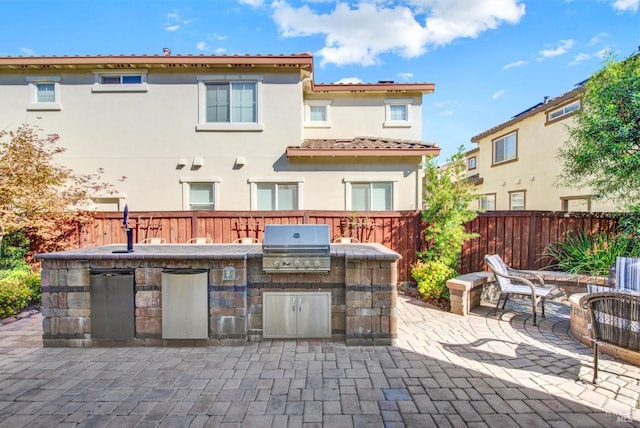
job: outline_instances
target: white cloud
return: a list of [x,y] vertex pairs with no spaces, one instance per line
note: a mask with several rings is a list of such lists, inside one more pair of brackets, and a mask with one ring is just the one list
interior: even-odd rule
[[413,78],[413,73],[407,72],[401,72],[396,74],[403,80],[406,81],[412,78]]
[[588,60],[591,59],[592,56],[589,54],[584,53],[580,53],[574,57],[573,61],[568,64],[571,66],[576,65],[580,63]]
[[220,35],[216,33],[213,34],[209,35],[208,34],[208,39],[212,40],[221,41],[227,39],[227,36]]
[[492,99],[497,99],[503,96],[506,92],[506,90],[502,89],[497,91],[493,94],[492,95]]
[[199,51],[203,51],[207,52],[211,51],[211,48],[203,41],[197,43],[196,47]]
[[29,56],[33,56],[34,54],[34,50],[29,48],[24,48],[23,46],[21,49],[20,47],[20,51]]
[[195,19],[184,19],[181,14],[179,10],[174,10],[174,11],[166,14],[167,23],[164,30],[172,32],[179,30],[183,26],[185,26],[195,21]]
[[214,53],[217,55],[222,55],[226,53],[226,49],[224,48],[218,48],[214,50]]
[[356,84],[363,83],[363,82],[360,78],[354,77],[346,77],[348,78],[343,78],[334,83],[339,84]]
[[613,7],[616,11],[620,12],[624,12],[629,11],[635,14],[639,10],[640,6],[640,0],[613,0]]
[[589,46],[592,46],[600,43],[604,40],[603,39],[610,37],[610,35],[608,33],[604,32],[600,32],[600,33],[593,37],[592,37],[588,43]]
[[239,3],[248,5],[254,7],[259,7],[263,5],[264,1],[262,0],[237,0],[238,2]]
[[611,50],[607,47],[595,53],[594,56],[598,57],[600,59],[604,59],[611,54]]
[[452,116],[454,113],[454,111],[452,110],[445,110],[440,113],[441,116]]
[[550,49],[544,49],[538,52],[540,55],[545,58],[553,57],[565,54],[573,46],[575,42],[571,39],[565,40],[559,40],[557,47]]
[[502,69],[505,70],[516,67],[524,66],[524,65],[528,64],[528,62],[523,60],[520,60],[504,65]]
[[331,63],[339,65],[356,63],[367,66],[379,62],[379,56],[386,53],[395,53],[407,58],[419,56],[431,48],[448,44],[459,38],[473,38],[506,22],[516,24],[525,13],[525,6],[516,0],[487,0],[470,2],[466,0],[400,0],[393,2],[362,1],[353,5],[342,2],[336,4],[335,8],[327,13],[316,12],[308,5],[297,7],[290,6],[285,0],[277,0],[272,3],[274,20],[278,26],[282,37],[301,37],[319,34],[325,36],[325,45],[317,54],[321,59],[320,65]]

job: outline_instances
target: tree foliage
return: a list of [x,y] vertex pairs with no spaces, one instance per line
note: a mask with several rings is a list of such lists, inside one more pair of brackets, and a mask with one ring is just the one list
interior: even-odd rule
[[76,232],[78,222],[87,219],[87,211],[83,208],[90,195],[109,193],[112,187],[100,181],[101,171],[91,174],[76,174],[71,170],[55,163],[53,158],[65,150],[57,145],[59,138],[57,134],[43,135],[41,130],[31,125],[22,125],[15,130],[0,130],[0,235],[6,235],[23,229],[31,242],[31,247],[45,251],[59,249],[65,237]]
[[466,232],[465,224],[477,217],[477,211],[469,208],[472,201],[477,198],[474,191],[475,186],[465,178],[466,162],[463,147],[460,147],[457,153],[447,160],[447,164],[440,169],[433,159],[428,161],[425,173],[425,202],[427,206],[422,215],[423,221],[426,225],[424,232],[426,250],[418,253],[420,260],[411,273],[418,283],[419,290],[426,297],[440,297],[446,290],[446,280],[456,275],[459,265],[462,247],[465,241],[478,235]]
[[636,55],[621,61],[609,58],[602,69],[593,75],[585,84],[585,90],[581,100],[582,108],[576,113],[574,124],[569,127],[569,140],[559,152],[558,157],[563,164],[563,172],[560,177],[560,183],[580,187],[589,186],[596,194],[606,198],[616,198],[623,204],[631,205],[640,203],[640,55]]

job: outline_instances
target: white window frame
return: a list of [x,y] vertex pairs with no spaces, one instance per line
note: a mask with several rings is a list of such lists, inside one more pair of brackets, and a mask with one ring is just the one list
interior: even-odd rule
[[376,178],[375,180],[359,178],[354,178],[344,177],[343,181],[345,185],[345,210],[350,211],[352,210],[352,188],[353,184],[362,184],[385,183],[392,183],[392,207],[387,211],[393,211],[397,210],[398,204],[398,186],[399,180],[396,178],[388,178],[384,177]]
[[[304,126],[310,128],[329,128],[332,126],[331,115],[331,108],[332,100],[305,100],[305,121]],[[325,121],[313,121],[311,118],[311,106],[318,107],[316,106],[325,107]]]
[[[409,127],[413,126],[412,122],[411,111],[411,106],[413,102],[413,99],[385,99],[385,121],[382,127]],[[406,120],[392,120],[391,115],[391,105],[401,105],[405,106],[406,112]]]
[[[509,191],[509,209],[512,210],[526,210],[526,190],[517,190],[513,191]],[[514,195],[519,195],[521,194],[522,196],[522,204],[521,208],[520,206],[514,207]]]
[[[492,140],[492,165],[496,165],[505,163],[517,160],[518,154],[518,135],[517,131],[514,131]],[[505,145],[506,141],[509,136],[514,136],[515,151],[513,157],[507,158],[500,160],[496,160],[496,144],[502,140]]]
[[[58,111],[62,109],[60,94],[60,82],[61,78],[58,76],[27,76],[26,79],[28,83],[29,93],[29,101],[27,105],[27,110],[33,110],[38,111],[43,110]],[[37,95],[38,84],[54,84],[54,102],[38,102]]]
[[547,113],[547,121],[550,122],[559,120],[564,117],[577,111],[581,108],[581,104],[580,100],[576,100],[559,108],[551,111]]
[[250,210],[254,211],[258,210],[258,205],[257,190],[258,184],[297,184],[297,196],[298,206],[296,210],[303,210],[303,189],[304,177],[279,178],[259,177],[251,177],[247,180],[250,185]]
[[[263,76],[259,75],[197,75],[196,79],[198,83],[198,123],[196,126],[196,131],[263,131],[262,114],[263,101],[262,92],[262,86]],[[256,122],[216,122],[218,123],[207,122],[207,111],[206,107],[207,97],[207,90],[206,85],[209,83],[226,83],[230,84],[233,82],[254,82],[256,85]]]
[[191,209],[189,197],[190,195],[190,184],[211,184],[213,191],[213,209],[214,211],[219,209],[219,191],[221,179],[220,177],[208,177],[198,178],[186,177],[184,178],[180,178],[179,182],[182,184],[182,208],[186,211],[197,211]]
[[[148,92],[147,78],[148,70],[133,70],[129,71],[115,70],[93,70],[94,78],[94,84],[91,89],[93,93],[110,92]],[[102,78],[105,76],[114,77],[118,76],[122,79],[123,76],[141,76],[141,83],[102,84]]]
[[[486,194],[482,195],[478,198],[478,206],[480,210],[490,211],[491,210],[496,210],[496,196],[495,192],[490,194]],[[489,201],[490,200],[494,201],[493,202],[493,208],[487,208],[487,201]]]
[[477,167],[477,156],[472,156],[468,158],[468,165],[467,169],[470,170],[475,170]]

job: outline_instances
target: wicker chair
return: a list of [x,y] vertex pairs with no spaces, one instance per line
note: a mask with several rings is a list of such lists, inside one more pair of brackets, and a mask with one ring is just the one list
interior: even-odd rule
[[594,355],[594,365],[593,384],[597,383],[599,352],[599,345],[606,344],[637,352],[640,351],[640,294],[624,291],[607,291],[609,292],[590,293],[581,298],[580,304],[584,309],[588,309],[590,316],[590,337],[586,337],[593,343]]
[[151,238],[147,238],[140,241],[139,244],[166,244],[167,242],[165,238],[155,237]]
[[[492,255],[485,255],[485,261],[494,274],[498,285],[500,289],[500,295],[497,302],[495,312],[497,312],[502,296],[504,296],[504,302],[501,309],[504,309],[509,296],[513,294],[518,295],[522,295],[531,297],[532,304],[533,326],[537,326],[537,315],[536,308],[539,301],[541,304],[541,317],[545,317],[544,305],[546,297],[557,288],[555,287],[546,287],[543,278],[534,272],[518,270],[513,269],[506,265],[499,255],[496,254]],[[539,286],[533,284],[537,282]]]

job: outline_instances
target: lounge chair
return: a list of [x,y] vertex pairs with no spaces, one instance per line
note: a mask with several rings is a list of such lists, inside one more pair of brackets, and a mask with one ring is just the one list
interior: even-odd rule
[[590,316],[590,337],[586,337],[593,343],[594,357],[594,365],[593,384],[597,383],[599,352],[599,345],[604,344],[612,345],[623,349],[637,352],[640,351],[640,294],[627,291],[609,291],[607,292],[590,293],[581,298],[580,303],[583,309],[588,309]]
[[209,244],[213,243],[212,239],[208,237],[198,237],[190,239],[185,243],[190,244]]
[[[497,312],[502,297],[504,294],[504,302],[502,308],[503,310],[509,297],[511,294],[530,296],[532,303],[533,325],[537,325],[537,317],[536,308],[539,301],[541,304],[541,314],[544,319],[545,315],[544,304],[546,298],[551,292],[555,290],[555,286],[550,288],[546,287],[543,278],[534,272],[518,270],[513,269],[506,265],[499,255],[495,254],[491,255],[485,255],[485,261],[494,274],[498,285],[500,289],[500,295],[497,302],[495,312]],[[537,282],[539,286],[533,284]]]
[[242,237],[244,238],[239,238],[233,241],[234,244],[251,244],[260,243],[260,242],[257,238],[249,237]]
[[342,244],[361,243],[360,242],[357,238],[351,237],[338,237],[333,242],[333,243]]

